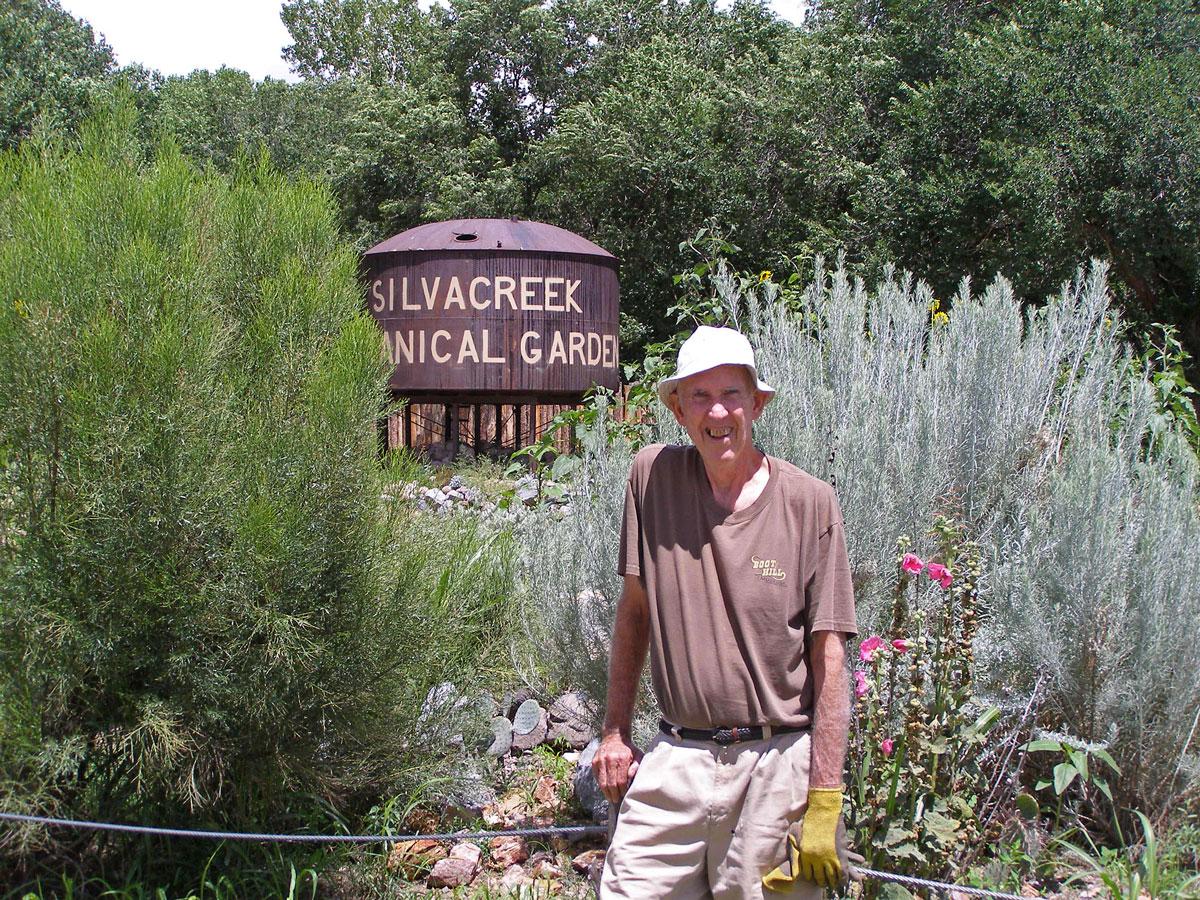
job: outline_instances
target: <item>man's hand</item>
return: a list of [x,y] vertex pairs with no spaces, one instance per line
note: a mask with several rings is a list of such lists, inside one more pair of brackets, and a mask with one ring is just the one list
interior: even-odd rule
[[[801,855],[801,848],[805,841],[804,820],[791,824],[787,834],[786,856],[783,862],[762,879],[763,886],[766,890],[784,893],[792,891],[798,878],[812,878],[811,872],[807,875],[802,874]],[[840,887],[844,890],[850,880],[861,881],[863,876],[857,869],[864,864],[864,858],[860,854],[850,851],[847,845],[844,821],[839,814],[835,835],[836,852],[840,869]]]
[[643,754],[618,732],[605,735],[602,739],[592,760],[592,768],[602,792],[611,804],[618,805],[634,777]]
[[842,820],[842,790],[838,788],[812,788],[808,794],[808,799],[799,846],[798,875],[820,886],[832,888],[841,883],[844,875],[838,851],[838,827]]

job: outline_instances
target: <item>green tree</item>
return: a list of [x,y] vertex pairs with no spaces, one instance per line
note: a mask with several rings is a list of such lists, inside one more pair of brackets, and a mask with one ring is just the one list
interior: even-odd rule
[[50,129],[72,127],[86,113],[92,96],[115,67],[112,51],[102,39],[97,39],[89,25],[65,12],[57,0],[8,0],[0,10],[0,147],[11,148],[30,133],[40,117]]
[[[445,711],[426,712],[420,729],[413,727],[430,686],[451,676],[461,684],[493,636],[503,640],[504,538],[443,517],[430,526],[380,497],[390,479],[414,474],[379,468],[376,424],[386,393],[378,327],[363,308],[356,251],[341,239],[328,188],[279,174],[262,157],[235,160],[229,176],[197,167],[167,141],[146,161],[130,104],[101,110],[85,127],[78,150],[44,143],[0,154],[0,622],[0,808],[103,819],[293,828],[335,799],[343,816],[363,811],[353,798],[413,788],[405,773],[426,771],[446,754],[426,754],[419,738],[433,735]],[[176,878],[184,849],[124,843],[94,857],[84,836],[26,830],[3,853],[49,847],[86,871],[96,864],[126,872],[139,847],[162,877]],[[13,883],[0,856],[0,882]]]
[[1200,92],[1200,24],[1190,4],[1167,0],[1152,4],[1107,0],[1102,2],[909,4],[869,2],[826,2],[819,8],[809,40],[838,105],[862,111],[858,133],[831,149],[832,168],[849,174],[824,218],[831,242],[849,245],[853,257],[877,264],[893,259],[930,279],[941,297],[951,294],[962,271],[986,278],[998,270],[1018,278],[1033,299],[1053,290],[1084,260],[1094,255],[1112,260],[1118,293],[1135,318],[1168,318],[1180,324],[1194,349],[1200,346],[1196,299],[1200,284],[1197,226],[1200,215],[1200,176],[1194,161],[1200,149],[1200,120],[1194,107]]
[[296,72],[303,77],[327,80],[338,78],[361,78],[374,84],[401,83],[422,79],[432,54],[435,38],[430,14],[423,12],[415,0],[291,0],[282,4],[281,17],[294,42],[282,52]]

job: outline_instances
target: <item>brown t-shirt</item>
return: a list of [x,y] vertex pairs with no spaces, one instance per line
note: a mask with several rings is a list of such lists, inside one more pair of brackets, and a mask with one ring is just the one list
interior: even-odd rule
[[618,565],[620,574],[640,575],[649,597],[651,675],[663,717],[680,726],[702,728],[764,724],[803,727],[811,722],[812,686],[805,650],[810,634],[824,630],[856,634],[853,593],[839,507],[833,488],[785,461],[769,456],[769,482],[750,507],[730,513],[716,503],[696,447],[651,445],[636,455],[628,482]]

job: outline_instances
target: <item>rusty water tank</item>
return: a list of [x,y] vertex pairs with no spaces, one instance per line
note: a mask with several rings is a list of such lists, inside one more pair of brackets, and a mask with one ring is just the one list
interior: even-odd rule
[[396,393],[411,397],[452,398],[462,402],[572,402],[594,385],[618,389],[618,259],[594,243],[554,225],[515,219],[464,219],[426,224],[401,233],[366,251],[363,262],[369,308],[381,326],[392,368],[391,386]]

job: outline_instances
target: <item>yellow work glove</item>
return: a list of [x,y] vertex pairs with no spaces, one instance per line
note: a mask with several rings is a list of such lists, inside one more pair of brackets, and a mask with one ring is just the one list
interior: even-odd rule
[[799,877],[825,887],[835,887],[844,883],[849,877],[858,880],[858,874],[850,863],[864,861],[860,855],[849,853],[846,846],[845,827],[842,818],[842,788],[813,788],[808,795],[808,806],[803,820],[790,825],[787,836],[787,859],[762,879],[764,888],[775,891],[788,891]]

